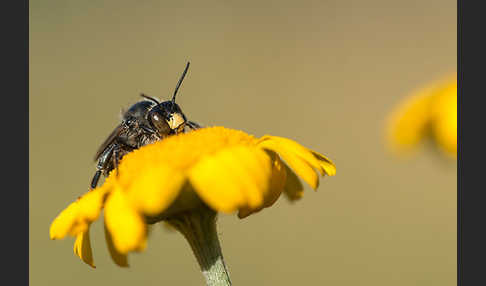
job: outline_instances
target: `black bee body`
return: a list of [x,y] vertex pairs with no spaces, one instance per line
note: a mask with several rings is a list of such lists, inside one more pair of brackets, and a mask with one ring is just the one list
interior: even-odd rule
[[107,176],[111,170],[116,169],[121,158],[128,153],[145,145],[153,143],[171,135],[185,132],[186,127],[193,129],[201,128],[198,124],[187,120],[181,109],[175,102],[175,96],[189,67],[188,63],[177,85],[172,99],[161,103],[157,100],[143,94],[141,95],[144,99],[134,104],[123,114],[122,121],[99,148],[95,156],[95,161],[97,161],[97,170],[91,182],[91,188],[96,188],[101,174]]

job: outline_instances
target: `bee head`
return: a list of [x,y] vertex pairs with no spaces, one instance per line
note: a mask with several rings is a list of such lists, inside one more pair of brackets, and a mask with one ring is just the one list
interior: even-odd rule
[[[183,132],[187,120],[181,109],[175,102],[176,95],[179,88],[188,70],[190,63],[188,62],[183,73],[176,86],[173,96],[171,100],[160,103],[156,100],[154,101],[158,104],[149,111],[148,115],[148,119],[151,124],[155,129],[159,135],[159,136],[164,137],[168,135],[175,134]],[[155,99],[149,98],[153,100]]]
[[148,119],[153,127],[161,137],[182,132],[185,126],[187,120],[185,116],[179,106],[171,101],[166,101],[159,104],[153,108],[148,114]]

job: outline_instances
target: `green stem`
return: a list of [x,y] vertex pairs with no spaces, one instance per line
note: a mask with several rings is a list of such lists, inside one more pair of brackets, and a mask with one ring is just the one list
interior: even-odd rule
[[168,219],[167,222],[183,234],[186,239],[189,243],[198,262],[201,270],[206,280],[207,286],[224,286],[231,285],[231,281],[223,257],[216,229],[216,213],[208,208],[203,208],[202,210],[187,212]]

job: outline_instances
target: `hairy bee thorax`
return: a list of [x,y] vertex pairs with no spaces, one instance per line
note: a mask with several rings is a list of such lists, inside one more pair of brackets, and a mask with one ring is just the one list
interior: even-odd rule
[[144,134],[140,135],[137,146],[137,148],[139,148],[145,145],[151,144],[164,138],[166,137],[161,137],[157,134],[153,133],[155,134]]

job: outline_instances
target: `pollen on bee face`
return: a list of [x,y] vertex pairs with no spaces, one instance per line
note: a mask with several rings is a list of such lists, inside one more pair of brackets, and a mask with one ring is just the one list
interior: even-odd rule
[[180,126],[185,122],[184,117],[179,113],[174,113],[170,118],[168,122],[169,127],[173,130],[177,129]]

